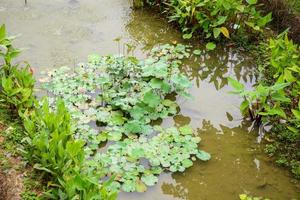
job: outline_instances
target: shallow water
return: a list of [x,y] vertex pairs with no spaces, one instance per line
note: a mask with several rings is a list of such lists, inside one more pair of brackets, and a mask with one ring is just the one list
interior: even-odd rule
[[[161,175],[159,183],[154,187],[150,187],[147,193],[121,193],[119,199],[125,200],[134,199],[155,200],[184,199],[195,200],[202,199],[215,200],[222,199],[226,200],[237,199],[239,194],[246,193],[257,196],[263,196],[272,199],[300,199],[300,192],[299,183],[292,179],[285,170],[275,167],[272,163],[263,153],[262,145],[257,144],[257,131],[252,129],[251,124],[243,121],[239,111],[240,99],[227,93],[231,90],[227,85],[226,77],[231,76],[240,79],[250,87],[255,81],[255,72],[252,56],[220,46],[215,52],[204,52],[203,56],[193,57],[185,63],[183,70],[194,84],[190,91],[195,100],[176,99],[182,109],[176,117],[163,120],[163,126],[191,124],[203,140],[199,146],[212,154],[212,160],[206,163],[196,162],[193,167],[182,173]],[[129,0],[53,0],[49,1],[35,0],[28,0],[27,7],[22,0],[0,0],[0,24],[5,23],[9,32],[14,35],[19,33],[23,35],[15,41],[15,46],[28,48],[22,55],[20,59],[27,59],[36,69],[36,77],[43,70],[64,65],[74,66],[77,62],[84,62],[89,54],[94,53],[106,54],[115,53],[127,53],[126,43],[135,44],[136,50],[132,54],[143,58],[149,49],[156,44],[163,43],[182,42],[179,32],[172,28],[164,21],[149,11],[131,11]],[[122,37],[120,42],[112,41],[118,37]]]

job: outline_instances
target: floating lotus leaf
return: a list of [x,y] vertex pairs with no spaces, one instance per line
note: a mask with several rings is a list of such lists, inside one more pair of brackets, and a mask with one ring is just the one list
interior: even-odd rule
[[[74,69],[63,67],[49,72],[50,80],[44,84],[44,88],[55,96],[50,103],[55,103],[56,96],[61,97],[70,111],[73,120],[74,138],[86,141],[85,151],[88,155],[86,169],[99,171],[108,176],[116,175],[110,190],[117,190],[121,189],[126,192],[131,192],[135,191],[142,192],[146,191],[147,187],[155,185],[158,181],[158,177],[163,171],[182,172],[187,168],[191,167],[196,157],[202,160],[208,160],[211,155],[198,149],[198,144],[200,140],[189,126],[164,128],[150,125],[153,120],[162,119],[177,113],[177,103],[166,97],[171,94],[177,94],[189,97],[187,90],[191,85],[187,77],[180,72],[181,59],[189,57],[189,49],[184,45],[164,45],[153,48],[148,58],[142,60],[132,57],[90,55],[87,63],[81,63]],[[105,148],[99,149],[100,144],[107,141]]]

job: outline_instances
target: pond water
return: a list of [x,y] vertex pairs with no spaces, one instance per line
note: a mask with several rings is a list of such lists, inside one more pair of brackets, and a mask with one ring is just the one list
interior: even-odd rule
[[[190,93],[194,96],[193,100],[177,99],[181,109],[179,114],[162,122],[164,126],[191,124],[202,139],[200,147],[212,154],[212,159],[206,163],[196,162],[193,167],[182,173],[170,174],[166,173],[161,175],[157,185],[148,189],[146,193],[120,193],[119,199],[169,200],[174,199],[205,200],[223,200],[238,199],[238,195],[242,193],[249,193],[256,196],[263,196],[272,199],[300,199],[300,189],[299,182],[291,178],[288,172],[273,165],[271,161],[263,152],[263,146],[257,143],[257,130],[253,129],[250,123],[242,119],[239,110],[240,99],[228,93],[230,89],[227,85],[226,77],[231,76],[243,81],[250,87],[255,81],[255,69],[253,65],[253,58],[248,54],[239,52],[229,48],[220,47],[214,52],[204,52],[202,56],[193,57],[185,63],[183,70],[193,83]],[[23,0],[0,0],[0,24],[5,23],[10,34],[22,34],[15,42],[15,46],[27,48],[20,58],[29,61],[36,70],[37,79],[43,70],[64,65],[73,66],[77,63],[86,61],[87,56],[92,53],[107,54],[126,53],[126,43],[133,44],[137,47],[133,54],[138,57],[145,57],[148,51],[152,46],[162,43],[168,43],[183,42],[179,33],[158,16],[147,10],[132,11],[130,8],[131,4],[129,0],[53,0],[49,1],[29,0],[26,6]],[[115,42],[114,38],[122,37],[121,42]],[[197,48],[204,49],[201,45]]]

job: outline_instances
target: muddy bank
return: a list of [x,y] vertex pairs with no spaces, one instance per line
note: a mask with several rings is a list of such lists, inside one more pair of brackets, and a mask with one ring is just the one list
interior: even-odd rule
[[20,194],[21,194],[23,186],[22,185],[22,179],[20,174],[18,174],[16,170],[13,169],[8,172],[9,173],[4,173],[0,172],[0,200],[20,200],[21,198]]
[[[1,143],[2,145],[5,141],[4,137],[0,136],[0,200],[17,200],[21,199],[21,194],[23,190],[23,184],[22,177],[23,175],[16,170],[20,164],[20,160],[16,158],[11,157],[10,158],[8,153],[2,149],[1,148]],[[7,127],[2,123],[0,121],[0,133],[1,133],[6,130]],[[9,170],[8,168],[9,165]]]

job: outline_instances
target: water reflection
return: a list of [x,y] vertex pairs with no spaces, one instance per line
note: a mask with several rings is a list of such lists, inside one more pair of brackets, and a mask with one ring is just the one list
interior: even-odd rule
[[[194,56],[185,62],[185,67],[183,71],[190,79],[195,82],[196,86],[200,87],[200,81],[206,81],[211,84],[213,84],[216,90],[220,90],[227,85],[227,77],[230,76],[234,77],[241,81],[250,85],[256,81],[256,68],[253,63],[253,58],[248,55],[235,50],[231,48],[227,48],[220,46],[215,51],[209,52],[205,50],[205,46],[199,45],[194,48],[201,49],[202,53],[200,56]],[[181,33],[168,24],[156,14],[148,10],[137,10],[131,14],[131,18],[126,27],[127,31],[131,36],[134,43],[144,50],[148,50],[157,44],[174,43],[188,43],[181,38]],[[194,44],[198,42],[193,42]]]
[[137,10],[131,13],[131,17],[129,21],[126,26],[126,29],[132,38],[135,44],[139,45],[141,47],[145,50],[150,50],[154,46],[158,44],[162,44],[178,42],[184,42],[181,38],[181,33],[172,27],[163,19],[156,13],[149,10]]
[[[184,62],[183,71],[194,84],[189,92],[194,96],[194,100],[185,100],[179,97],[177,101],[180,106],[180,112],[177,116],[163,121],[163,126],[168,127],[173,125],[178,126],[189,124],[197,131],[202,140],[200,148],[212,153],[212,160],[206,163],[200,162],[195,162],[194,166],[183,173],[164,174],[165,179],[156,186],[150,189],[149,193],[141,196],[133,194],[121,195],[120,199],[170,199],[170,195],[174,199],[185,199],[196,200],[200,199],[217,200],[237,199],[239,194],[248,192],[254,195],[263,196],[273,199],[291,199],[299,196],[295,185],[290,183],[290,177],[282,170],[273,166],[269,160],[264,156],[262,147],[256,142],[255,137],[258,131],[252,129],[251,123],[243,120],[239,110],[240,98],[229,94],[231,88],[227,86],[227,77],[230,76],[239,80],[249,87],[256,81],[256,68],[251,55],[220,46],[214,52],[207,52],[203,46],[196,47],[202,50],[201,56],[195,56]],[[179,33],[151,12],[145,10],[132,13],[132,17],[126,27],[133,40],[142,49],[147,50],[160,43],[184,42]],[[154,198],[153,194],[154,190],[156,194]]]
[[[200,162],[196,162],[194,166],[182,174],[176,173],[172,175],[173,182],[168,182],[162,183],[161,188],[164,194],[171,195],[175,198],[187,200],[204,199],[220,199],[224,200],[237,199],[239,194],[244,193],[248,193],[259,196],[264,196],[273,199],[296,199],[300,194],[296,189],[296,184],[292,188],[290,180],[283,170],[273,167],[268,159],[261,155],[261,146],[256,143],[253,134],[256,132],[249,132],[251,124],[246,121],[242,121],[240,125],[231,128],[220,124],[218,128],[214,127],[210,120],[202,120],[201,124],[197,130],[198,133],[205,142],[201,143],[200,148],[204,149],[213,155],[212,160],[206,163]],[[182,122],[174,122],[180,124]]]
[[254,66],[252,58],[245,54],[234,50],[229,48],[220,48],[213,52],[207,52],[202,48],[203,53],[200,57],[198,56],[186,63],[185,72],[188,77],[196,83],[197,87],[199,87],[201,81],[206,81],[214,85],[216,90],[220,90],[221,89],[228,84],[227,79],[228,76],[234,77],[240,81],[249,84],[253,83],[256,79],[256,67]]

